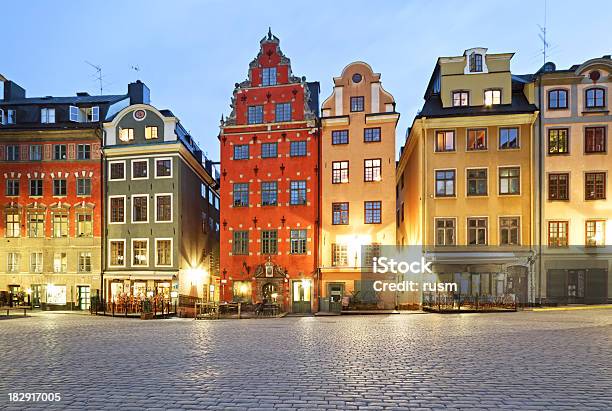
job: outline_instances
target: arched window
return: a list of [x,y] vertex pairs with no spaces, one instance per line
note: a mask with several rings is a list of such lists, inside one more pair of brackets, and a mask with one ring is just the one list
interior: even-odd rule
[[551,90],[548,93],[548,109],[566,109],[568,106],[568,95],[567,90],[561,89]]
[[586,108],[600,108],[605,107],[605,89],[601,88],[591,88],[586,90]]
[[482,55],[477,53],[472,53],[470,56],[470,72],[482,72],[483,68]]

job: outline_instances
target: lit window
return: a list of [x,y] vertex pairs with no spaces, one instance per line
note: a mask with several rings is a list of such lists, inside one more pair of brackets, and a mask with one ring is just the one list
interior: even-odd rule
[[332,244],[332,266],[342,267],[348,265],[348,249],[347,245],[343,244]]
[[7,209],[5,213],[5,236],[11,238],[15,238],[20,237],[20,233],[21,223],[20,221],[21,217],[20,212],[16,209]]
[[364,182],[373,182],[381,180],[381,159],[365,159],[364,162]]
[[68,236],[69,226],[69,217],[67,211],[53,211],[52,214],[52,219],[53,237],[57,238],[66,237]]
[[349,161],[333,161],[332,164],[332,184],[349,183]]
[[364,205],[365,224],[377,224],[381,223],[381,211],[382,201],[366,201]]
[[110,257],[109,266],[125,266],[125,240],[110,240]]
[[93,237],[93,217],[91,213],[77,213],[77,237]]
[[548,155],[569,154],[569,129],[548,129]]
[[41,273],[43,270],[43,253],[41,252],[34,252],[30,254],[30,271],[36,273]]
[[548,243],[549,247],[568,247],[568,221],[550,221],[548,224]]
[[132,266],[148,266],[148,240],[142,240],[132,240]]
[[28,237],[33,238],[41,238],[45,235],[44,231],[45,223],[45,210],[38,210],[34,209],[28,211],[27,221]]
[[587,220],[586,223],[586,234],[585,245],[589,247],[597,247],[605,245],[605,220]]
[[487,129],[471,129],[467,131],[467,150],[472,151],[483,150],[487,149]]
[[452,93],[452,103],[453,107],[469,106],[469,92],[467,91],[456,91]]
[[485,105],[489,106],[492,105],[496,105],[501,104],[501,90],[486,90],[484,95]]
[[436,131],[436,152],[450,152],[455,151],[455,135],[454,131]]
[[132,128],[121,128],[120,131],[119,135],[119,139],[124,142],[128,142],[134,139],[134,129]]
[[349,202],[343,202],[341,203],[332,203],[332,225],[345,225],[349,224]]
[[156,126],[146,126],[145,129],[145,139],[149,140],[152,139],[157,139],[158,137],[158,127]]
[[91,272],[91,252],[80,252],[79,254],[78,267],[78,271],[81,272]]

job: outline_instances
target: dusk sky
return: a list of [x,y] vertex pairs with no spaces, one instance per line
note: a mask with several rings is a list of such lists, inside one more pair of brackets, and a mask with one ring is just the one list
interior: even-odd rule
[[[190,1],[107,1],[102,2],[36,1],[5,2],[1,10],[0,38],[4,39],[0,73],[24,87],[29,97],[72,95],[78,91],[100,94],[94,71],[85,60],[103,67],[104,94],[125,94],[129,82],[140,79],[150,87],[153,106],[172,109],[212,159],[219,160],[217,137],[221,113],[227,116],[234,83],[245,80],[249,63],[257,54],[260,40],[271,26],[273,33],[280,38],[282,52],[291,59],[293,74],[321,83],[321,102],[331,94],[332,77],[338,76],[347,64],[356,60],[365,61],[381,74],[384,88],[394,95],[401,117],[397,132],[397,147],[401,146],[406,131],[423,102],[423,94],[438,56],[461,55],[465,49],[478,46],[487,47],[490,52],[515,52],[511,69],[515,74],[533,73],[542,65],[542,43],[537,35],[544,20],[544,1],[357,1],[260,2]],[[573,1],[548,1],[548,20],[549,57],[560,69],[612,52],[612,33],[610,29],[612,2],[577,3]]]

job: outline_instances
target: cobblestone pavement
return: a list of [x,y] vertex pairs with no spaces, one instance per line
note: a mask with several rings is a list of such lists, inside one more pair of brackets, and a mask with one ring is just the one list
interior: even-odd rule
[[[597,310],[487,314],[439,315],[435,314],[202,321],[176,319],[151,321],[58,314],[39,314],[29,318],[0,320],[0,408],[13,409],[55,407],[63,409],[302,409],[325,408],[348,409],[575,409],[612,410],[612,310]],[[60,392],[61,403],[9,403],[8,392]]]

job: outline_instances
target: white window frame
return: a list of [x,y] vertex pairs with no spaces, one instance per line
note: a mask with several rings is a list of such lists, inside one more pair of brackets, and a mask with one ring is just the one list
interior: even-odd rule
[[[172,267],[174,262],[173,259],[173,238],[155,238],[155,246],[154,253],[155,251],[154,260],[154,266],[157,267]],[[158,264],[157,258],[157,254],[158,242],[161,241],[165,241],[167,240],[171,241],[170,242],[170,264],[168,265],[162,265]]]
[[[465,220],[465,245],[468,247],[481,247],[490,245],[491,219],[487,216],[466,216],[464,222]],[[470,219],[486,219],[486,244],[480,244],[470,245],[469,242],[469,229],[470,231],[469,222]]]
[[69,106],[69,120],[73,122],[79,122],[80,113],[80,109],[78,107],[74,106],[70,105],[72,106]]
[[[159,139],[159,126],[145,126],[145,140],[155,140]],[[153,130],[151,129],[155,129],[155,137],[147,137],[148,133],[149,130]]]
[[[119,128],[118,139],[122,142],[129,142],[134,140],[134,128],[128,127],[124,128]],[[121,132],[124,130],[131,130],[131,133],[128,132],[128,139],[126,140],[122,139],[121,136]]]
[[[132,194],[130,200],[131,201],[130,206],[130,222],[133,224],[145,224],[149,223],[150,206],[150,202],[149,195],[145,193],[140,193],[142,194]],[[136,197],[144,197],[146,198],[147,210],[147,217],[145,221],[134,221],[134,198]]]
[[[435,247],[458,247],[458,218],[455,216],[444,217],[443,215],[439,217],[434,217],[433,232],[433,243]],[[454,235],[455,245],[437,245],[437,220],[450,220],[454,220]]]
[[[173,197],[173,193],[155,193],[154,198],[155,202],[154,207],[154,219],[155,223],[173,223],[173,214],[174,210]],[[166,221],[165,220],[161,221],[158,218],[158,212],[157,201],[158,197],[162,197],[160,196],[170,196],[170,203],[171,207],[170,220]]]
[[[171,157],[157,157],[159,158],[154,158],[154,178],[157,179],[166,179],[173,178],[173,158]],[[159,160],[170,160],[170,175],[168,176],[158,176],[157,173],[157,161],[161,161]]]
[[41,108],[41,123],[46,124],[54,124],[55,122],[55,108]]
[[[127,200],[126,195],[112,195],[108,197],[108,224],[124,224],[126,223],[127,215]],[[124,203],[124,212],[123,221],[119,222],[112,222],[111,219],[112,214],[111,205],[111,200],[115,198],[122,198]]]
[[98,122],[99,120],[99,106],[94,106],[92,107],[87,109],[86,111],[87,117],[87,121],[90,122]]
[[[126,259],[127,255],[126,244],[126,239],[114,238],[116,239],[109,239],[108,242],[108,256],[107,254],[108,262],[108,266],[109,268],[122,267],[126,267]],[[124,263],[121,265],[114,265],[110,262],[112,262],[111,255],[112,249],[111,244],[114,242],[122,242],[124,247],[123,246],[124,252]]]
[[[131,164],[130,175],[131,180],[145,180],[149,179],[149,174],[150,176],[149,169],[149,160],[147,159],[134,159],[129,163]],[[146,177],[134,177],[134,163],[138,163],[136,162],[142,162],[146,163]]]
[[[30,253],[30,272],[33,273],[42,273],[44,268],[43,261],[44,256],[42,251],[35,251]],[[36,266],[33,265],[32,257],[35,256],[33,255],[40,256],[40,260],[38,257],[35,258],[36,262]]]
[[[150,257],[150,255],[149,238],[132,238],[131,241],[131,253],[130,266],[133,267],[138,268],[145,267],[149,267],[150,263],[149,261]],[[134,262],[134,242],[136,241],[142,241],[146,242],[146,264],[139,265],[135,265]]]
[[[108,166],[108,181],[126,181],[127,175],[126,165],[126,161],[124,160],[118,160],[116,161],[109,161]],[[123,164],[124,174],[123,178],[112,178],[111,170],[112,164],[122,163]]]
[[[499,89],[488,89],[484,91],[483,101],[485,106],[489,106],[498,105],[502,103],[502,91]],[[490,102],[487,102],[487,97],[488,93],[490,96]],[[495,93],[499,93],[498,99],[495,98]],[[499,102],[494,102],[497,100]]]

